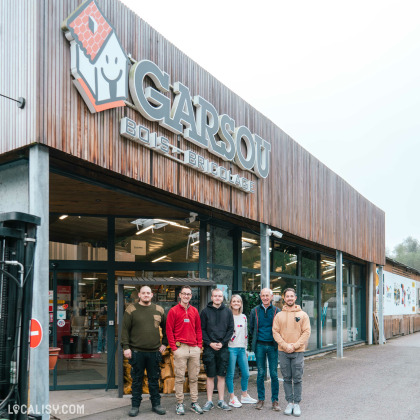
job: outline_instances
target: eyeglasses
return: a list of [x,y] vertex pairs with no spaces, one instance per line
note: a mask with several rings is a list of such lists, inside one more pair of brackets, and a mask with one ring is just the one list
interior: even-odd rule
[[181,295],[188,296],[192,296],[192,293],[181,293]]

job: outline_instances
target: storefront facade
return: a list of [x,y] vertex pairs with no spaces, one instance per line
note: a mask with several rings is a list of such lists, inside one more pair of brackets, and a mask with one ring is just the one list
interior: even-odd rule
[[[288,135],[191,60],[118,1],[109,0],[90,2],[45,0],[29,6],[6,2],[7,10],[2,17],[2,44],[14,49],[9,61],[0,63],[2,90],[12,97],[25,97],[26,105],[20,109],[11,101],[1,100],[0,173],[2,181],[0,211],[24,211],[42,217],[38,236],[33,311],[49,333],[49,340],[31,353],[31,375],[40,383],[31,389],[31,399],[46,402],[48,388],[59,389],[115,387],[118,383],[118,324],[125,304],[130,301],[134,286],[152,284],[156,299],[168,309],[176,301],[177,287],[184,283],[192,284],[198,309],[205,305],[210,287],[220,284],[228,298],[235,291],[258,293],[262,285],[272,287],[278,305],[281,291],[288,286],[296,287],[299,301],[311,317],[312,332],[308,353],[366,340],[366,299],[368,270],[385,262],[384,213],[294,141]],[[43,370],[49,344],[63,347],[57,367],[48,377]],[[25,30],[15,33],[25,23]]]

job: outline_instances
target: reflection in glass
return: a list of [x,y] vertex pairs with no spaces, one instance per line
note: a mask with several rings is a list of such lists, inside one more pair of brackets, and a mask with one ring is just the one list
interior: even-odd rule
[[259,273],[242,272],[242,290],[245,291],[257,291],[259,292],[261,288],[261,277],[260,273]]
[[357,287],[345,286],[343,289],[343,342],[351,342],[356,341],[361,339],[361,289]]
[[331,281],[335,281],[336,279],[336,275],[335,270],[336,264],[335,259],[322,255],[321,256],[321,279],[324,280]]
[[107,250],[107,243],[108,239],[107,228],[107,218],[95,217],[58,215],[50,214],[49,245],[49,254],[51,260],[68,260],[91,261],[105,261],[108,259]]
[[335,283],[333,284],[321,284],[321,343],[322,347],[326,347],[334,345],[337,343],[337,334],[336,329],[337,319],[336,296],[336,287]]
[[242,235],[241,247],[242,253],[242,267],[250,269],[254,269],[259,270],[261,267],[261,257],[260,240],[260,236],[245,232]]
[[343,263],[342,271],[343,279],[343,284],[347,284],[349,282],[350,270],[350,264],[345,262],[346,263]]
[[233,288],[233,270],[215,269],[213,268],[208,270],[209,272],[208,277],[216,283],[216,287],[220,288],[223,292],[224,296],[224,302],[229,302],[231,297]]
[[277,273],[287,274],[292,275],[297,275],[297,268],[298,262],[297,253],[297,248],[287,245],[281,244],[276,242],[274,243],[273,258],[273,271]]
[[317,304],[318,300],[317,291],[317,283],[306,281],[301,281],[301,291],[302,295],[301,300],[301,304],[302,310],[306,312],[310,319],[311,330],[311,334],[308,342],[308,346],[306,350],[317,350],[317,328],[318,310]]
[[214,264],[220,265],[233,266],[233,229],[228,229],[217,226],[211,225],[208,227],[210,234],[210,241],[208,247],[208,262]]
[[186,225],[184,220],[115,218],[115,261],[142,262],[194,262],[198,261],[199,251],[199,222],[194,222]]
[[273,302],[279,302],[275,305],[281,308],[284,302],[282,298],[284,293],[284,290],[288,288],[293,288],[297,290],[296,280],[292,279],[286,278],[279,276],[273,277],[273,275],[270,279],[270,288],[273,292],[274,297]]
[[317,278],[317,271],[318,261],[317,254],[310,252],[306,251],[302,251],[301,272],[302,277],[306,278],[315,279]]
[[359,286],[363,284],[362,273],[363,271],[361,266],[354,264],[352,264],[351,269],[351,284],[355,285],[359,285]]

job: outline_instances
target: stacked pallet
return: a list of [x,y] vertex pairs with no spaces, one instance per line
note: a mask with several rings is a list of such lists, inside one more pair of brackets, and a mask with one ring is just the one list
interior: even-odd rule
[[[159,382],[159,392],[166,394],[170,394],[175,392],[175,374],[173,354],[169,346],[162,355],[161,372]],[[132,379],[131,376],[131,366],[128,362],[128,359],[124,358],[124,394],[131,394]],[[200,370],[198,378],[198,391],[201,392],[206,390],[206,381],[207,377],[205,373],[204,366],[201,359],[200,364]],[[143,394],[149,393],[147,378],[147,373],[145,370],[143,382]],[[186,370],[184,385],[184,393],[189,393],[189,388],[188,373]]]

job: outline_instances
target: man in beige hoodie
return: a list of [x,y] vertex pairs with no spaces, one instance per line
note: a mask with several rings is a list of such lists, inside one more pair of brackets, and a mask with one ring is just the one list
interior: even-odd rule
[[301,400],[302,388],[302,381],[304,362],[304,351],[311,332],[309,316],[302,310],[300,306],[295,304],[297,296],[295,290],[291,288],[287,288],[284,292],[284,305],[281,311],[275,316],[273,324],[273,336],[278,345],[280,367],[284,382],[283,382],[286,400],[288,404],[283,414],[289,415],[300,416],[301,412],[299,404]]

